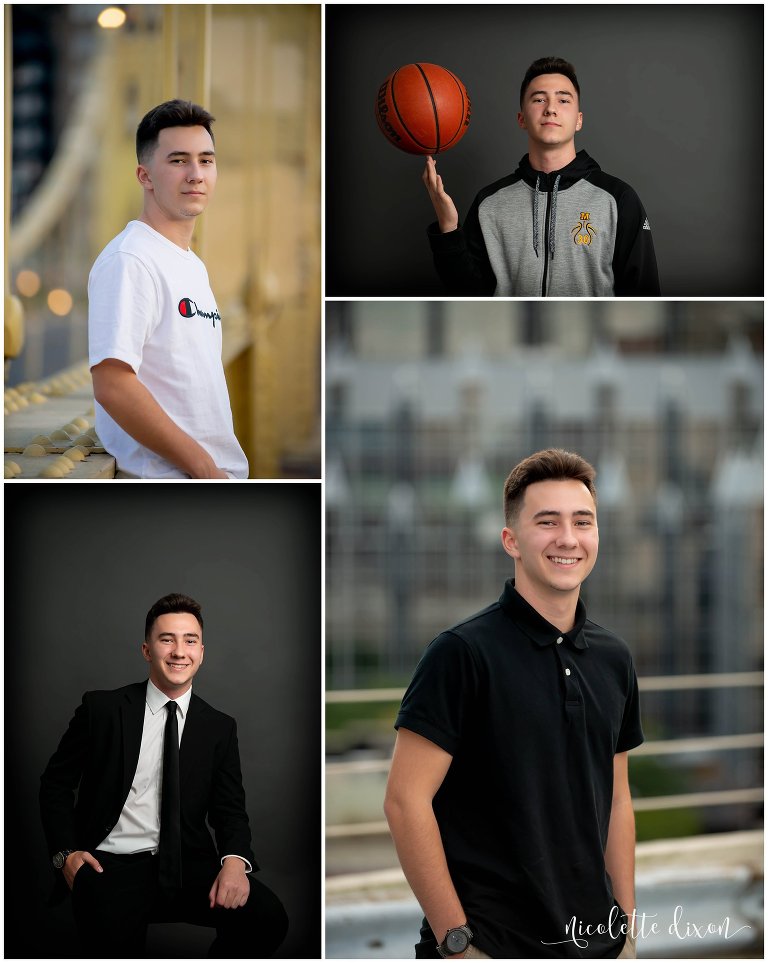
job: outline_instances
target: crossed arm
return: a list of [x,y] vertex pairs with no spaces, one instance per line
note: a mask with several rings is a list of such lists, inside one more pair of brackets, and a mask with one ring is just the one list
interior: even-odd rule
[[192,478],[228,478],[227,474],[218,468],[208,452],[177,425],[164,411],[147,388],[140,382],[131,366],[114,358],[108,358],[91,368],[95,399],[108,413],[119,426],[138,442],[178,467]]

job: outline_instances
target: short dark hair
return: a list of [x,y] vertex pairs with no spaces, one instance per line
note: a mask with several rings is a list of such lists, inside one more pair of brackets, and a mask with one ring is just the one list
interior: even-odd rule
[[580,89],[574,66],[564,59],[553,57],[545,57],[534,61],[527,70],[523,79],[520,91],[520,104],[522,108],[525,92],[533,79],[539,75],[555,73],[565,75],[572,83],[580,100]]
[[504,489],[504,512],[506,525],[510,527],[516,520],[522,505],[526,488],[533,483],[548,480],[577,480],[584,484],[596,503],[597,496],[594,484],[596,472],[593,466],[578,454],[561,449],[550,448],[537,452],[527,457],[512,469],[505,482]]
[[162,615],[174,613],[188,613],[193,615],[198,621],[202,632],[203,626],[203,621],[200,604],[190,597],[179,593],[173,593],[163,597],[154,603],[147,613],[145,625],[145,641],[149,641],[152,628],[156,620]]
[[171,127],[184,127],[203,126],[213,141],[214,136],[210,125],[216,120],[209,112],[200,106],[189,101],[174,99],[163,103],[150,110],[141,120],[136,133],[136,148],[137,160],[141,164],[148,160],[157,145],[160,130]]

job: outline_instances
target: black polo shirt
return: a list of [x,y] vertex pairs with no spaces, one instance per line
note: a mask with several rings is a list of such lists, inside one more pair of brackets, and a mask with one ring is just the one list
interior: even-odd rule
[[[433,803],[452,879],[475,935],[474,945],[493,958],[549,957],[616,958],[624,942],[618,917],[611,934],[585,936],[588,946],[577,946],[565,928],[575,916],[577,926],[607,926],[614,901],[604,859],[612,801],[614,756],[643,742],[636,676],[630,653],[624,641],[586,618],[585,605],[579,600],[574,628],[565,634],[544,619],[517,593],[510,578],[499,601],[441,634],[428,645],[405,695],[395,724],[422,735],[452,755],[453,761]],[[436,956],[434,938],[425,921],[417,956]]]

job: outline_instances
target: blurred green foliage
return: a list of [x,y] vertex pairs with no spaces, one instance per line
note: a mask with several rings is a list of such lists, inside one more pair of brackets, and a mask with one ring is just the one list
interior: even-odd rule
[[[629,776],[633,797],[637,798],[672,795],[694,791],[688,770],[661,763],[652,757],[630,757]],[[675,808],[636,813],[636,829],[638,841],[667,838],[675,838],[696,835],[704,831],[700,810],[693,808]]]
[[386,750],[394,742],[395,732],[393,726],[399,706],[399,700],[390,702],[352,703],[331,703],[326,705],[326,753],[332,755],[363,749],[381,748]]

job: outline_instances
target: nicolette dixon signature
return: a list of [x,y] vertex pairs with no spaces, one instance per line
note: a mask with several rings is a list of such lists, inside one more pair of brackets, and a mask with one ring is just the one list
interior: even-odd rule
[[[558,945],[572,941],[580,948],[586,948],[589,944],[588,937],[596,935],[608,935],[614,938],[627,934],[630,924],[615,905],[605,923],[587,924],[573,916],[565,926],[566,939],[559,941],[541,941],[543,945]],[[672,921],[666,929],[669,934],[681,940],[711,936],[720,936],[725,939],[731,938],[743,930],[752,928],[748,925],[744,925],[732,930],[730,916],[725,916],[721,922],[696,923],[683,919],[684,913],[682,905],[676,905]],[[657,914],[637,913],[635,920],[635,928],[639,939],[662,932],[662,927],[656,920]]]

